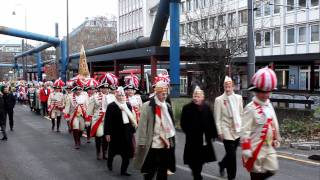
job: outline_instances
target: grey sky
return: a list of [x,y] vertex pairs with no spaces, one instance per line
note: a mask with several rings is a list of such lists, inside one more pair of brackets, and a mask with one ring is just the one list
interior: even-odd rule
[[[54,23],[57,22],[59,23],[59,36],[61,37],[66,35],[66,0],[0,0],[0,25],[25,30],[25,11],[26,13],[26,18],[27,30],[32,32],[54,36]],[[119,0],[69,0],[69,33],[74,28],[80,25],[85,19],[85,17],[91,17],[101,15],[117,15],[117,9],[118,11],[117,2]],[[17,38],[1,35],[0,36],[0,43],[19,42],[21,41]],[[12,11],[16,11],[16,16],[12,15]],[[36,45],[40,42],[33,42],[32,40],[32,44]]]

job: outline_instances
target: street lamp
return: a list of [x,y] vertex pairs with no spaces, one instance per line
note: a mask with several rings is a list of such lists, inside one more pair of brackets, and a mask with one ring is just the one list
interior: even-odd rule
[[[27,64],[27,55],[26,57],[22,57],[23,71],[23,77],[26,81],[27,79],[27,74],[26,70]],[[21,4],[17,4],[14,6],[24,6],[24,28],[26,32],[27,30],[27,10],[25,6],[26,5]],[[23,39],[22,42],[22,46],[21,53],[23,53],[25,49],[26,46],[27,48],[27,39]],[[14,9],[12,13],[13,16],[17,15],[16,11]]]

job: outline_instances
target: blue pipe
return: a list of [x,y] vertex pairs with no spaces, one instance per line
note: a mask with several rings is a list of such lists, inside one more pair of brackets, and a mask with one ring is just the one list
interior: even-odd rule
[[61,79],[65,82],[66,82],[66,78],[67,62],[68,62],[67,57],[67,45],[66,40],[62,40],[60,44],[60,48],[61,60],[60,75]]
[[[22,67],[22,64],[2,64],[1,62],[0,67]],[[29,65],[28,64],[28,66],[29,66]],[[30,67],[31,67],[31,66],[30,65]]]
[[13,57],[15,58],[19,58],[24,56],[31,55],[34,53],[37,53],[52,46],[53,46],[55,45],[48,43],[46,43],[30,50],[26,51],[15,56]]
[[41,52],[37,52],[39,53],[36,53],[37,69],[38,81],[42,81],[42,75],[41,66],[42,68],[41,61]]
[[179,97],[180,95],[180,52],[179,31],[179,22],[180,18],[179,13],[179,0],[171,0],[170,3],[170,67],[171,87],[172,87],[170,96],[173,97]]
[[53,37],[48,36],[35,33],[25,31],[16,29],[3,26],[0,26],[0,34],[2,34],[12,36],[29,39],[46,42],[53,44],[58,45],[60,42],[59,38]]

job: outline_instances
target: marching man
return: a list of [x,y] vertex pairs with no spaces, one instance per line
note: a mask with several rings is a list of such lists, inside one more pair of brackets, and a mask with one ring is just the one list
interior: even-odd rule
[[270,93],[277,87],[277,80],[275,72],[267,67],[258,70],[251,80],[252,86],[248,89],[254,92],[254,97],[250,103],[245,107],[242,119],[242,127],[243,135],[241,138],[243,161],[245,168],[250,172],[251,180],[263,180],[273,176],[279,167],[275,148],[280,146],[280,138],[279,127],[277,117],[270,101]]
[[108,145],[108,144],[106,140],[103,135],[104,135],[104,119],[108,103],[107,100],[106,96],[108,93],[108,83],[104,83],[98,86],[99,90],[99,92],[94,96],[94,100],[93,103],[89,103],[88,108],[88,113],[91,117],[92,120],[91,125],[91,132],[90,136],[95,138],[97,160],[101,160],[101,150],[102,152],[102,158],[107,160],[106,153]]
[[50,93],[48,100],[48,109],[49,115],[51,119],[52,125],[52,131],[54,131],[55,125],[55,119],[57,119],[57,132],[60,132],[59,127],[60,129],[61,118],[62,112],[64,108],[64,96],[62,92],[61,93],[61,88],[66,84],[60,79],[59,79],[55,81],[53,86],[54,88],[54,92],[52,93]]
[[140,109],[142,106],[142,100],[140,95],[136,94],[136,92],[138,89],[139,85],[139,81],[138,77],[132,74],[133,75],[125,77],[125,82],[126,86],[124,88],[127,96],[127,100],[128,102],[132,107],[134,111],[137,121],[137,123],[139,123],[140,117]]
[[242,96],[235,94],[233,90],[234,87],[232,79],[226,75],[224,82],[224,94],[223,94],[215,99],[214,110],[214,114],[216,122],[217,132],[218,130],[219,139],[223,142],[226,152],[225,156],[222,161],[218,163],[219,167],[220,176],[224,176],[224,169],[227,169],[228,180],[232,180],[235,179],[237,170],[236,155],[237,147],[239,146],[241,126],[241,114],[243,110],[243,103]]
[[[99,82],[92,78],[90,78],[86,83],[86,89],[88,96],[88,108],[92,107],[94,104],[96,92],[95,91],[97,88],[99,84]],[[87,138],[87,143],[90,143],[90,133],[91,129],[92,111],[87,111],[88,118],[87,118],[85,122],[85,126]]]
[[66,103],[67,103],[65,109],[65,117],[70,119],[70,125],[73,133],[75,144],[75,149],[80,149],[80,143],[81,145],[80,139],[83,131],[85,127],[85,121],[87,117],[88,119],[87,115],[86,111],[87,111],[88,98],[87,94],[82,92],[83,84],[79,78],[76,82],[77,86],[72,89],[74,92],[70,98]]

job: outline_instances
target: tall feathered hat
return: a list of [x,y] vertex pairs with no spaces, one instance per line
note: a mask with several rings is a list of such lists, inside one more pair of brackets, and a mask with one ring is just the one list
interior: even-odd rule
[[161,74],[159,74],[159,75],[155,77],[153,82],[153,86],[156,86],[157,83],[161,81],[162,82],[166,84],[167,84],[168,88],[170,85],[170,79],[169,75]]
[[54,89],[55,88],[59,88],[60,90],[64,85],[65,87],[65,83],[60,79],[62,78],[57,79],[53,84]]
[[88,79],[85,85],[86,89],[95,89],[99,86],[99,82],[93,78],[89,78],[91,79]]
[[274,71],[268,67],[266,67],[261,69],[260,69],[256,72],[252,78],[251,83],[252,84],[250,88],[248,89],[251,91],[255,91],[270,92],[276,89],[277,85],[277,79],[276,75]]
[[74,81],[72,80],[68,80],[66,83],[66,84],[65,88],[68,89],[72,89],[74,86]]
[[125,76],[124,81],[125,81],[125,85],[124,89],[131,89],[138,90],[139,84],[139,79],[136,75],[132,74],[129,76]]
[[83,90],[85,83],[80,77],[72,80],[74,80],[74,89],[73,87],[72,91],[80,90]]

